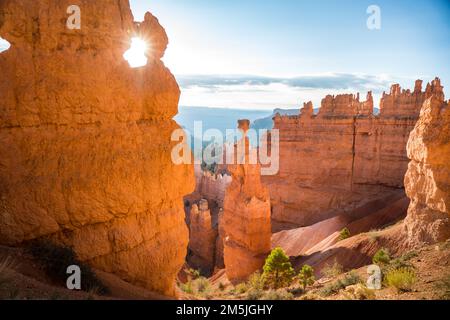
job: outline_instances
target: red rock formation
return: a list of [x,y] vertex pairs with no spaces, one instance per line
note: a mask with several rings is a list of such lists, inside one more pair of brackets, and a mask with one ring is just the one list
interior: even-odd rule
[[243,120],[239,122],[239,127],[244,135],[243,140],[240,142],[245,144],[245,160],[242,164],[230,165],[228,168],[232,175],[232,181],[226,192],[224,204],[223,226],[225,235],[224,248],[224,262],[228,278],[232,281],[239,281],[246,280],[249,276],[262,267],[267,256],[271,249],[271,233],[270,200],[268,191],[261,183],[260,166],[255,164],[249,164],[250,144],[246,133],[249,127],[249,121]]
[[195,269],[200,269],[207,274],[213,271],[215,264],[215,250],[217,235],[218,237],[217,227],[213,225],[211,213],[208,206],[208,201],[203,199],[199,203],[198,205],[194,204],[191,209],[190,224],[190,234],[189,247],[192,255],[188,258],[189,265]]
[[[207,247],[211,249],[215,258],[201,259],[193,252],[193,257],[188,259],[189,266],[196,269],[202,269],[207,275],[215,268],[224,268],[223,255],[223,227],[221,223],[223,212],[223,205],[226,189],[230,184],[232,179],[230,175],[223,173],[213,174],[209,171],[203,171],[199,166],[195,165],[196,188],[193,194],[185,196],[186,208],[185,206],[186,217],[186,221],[191,230],[190,240],[198,236],[193,233],[193,228],[198,230],[194,232],[201,234],[202,247]],[[192,204],[199,202],[202,199],[207,200],[211,218],[211,223],[206,225],[204,231],[200,225],[194,226],[192,224],[193,208]],[[205,234],[208,234],[214,230],[215,237],[205,237]],[[192,251],[197,246],[189,244]]]
[[407,218],[405,222],[405,228],[408,243],[413,246],[442,241],[450,238],[450,109],[449,102],[443,102],[443,96],[433,96],[424,103],[419,120],[411,134],[407,147],[408,156],[411,160],[405,179],[405,186],[407,194],[411,200]]
[[[165,31],[151,14],[146,14],[144,23],[134,24],[128,0],[76,1],[81,10],[81,30],[66,29],[67,9],[74,2],[66,0],[1,0],[0,5],[0,36],[13,44],[9,50],[0,54],[0,244],[18,245],[28,240],[45,237],[72,247],[80,258],[98,269],[116,274],[128,281],[167,295],[174,295],[174,280],[185,259],[188,235],[183,219],[183,196],[195,189],[192,168],[172,165],[170,135],[179,126],[171,119],[176,115],[180,92],[174,77],[161,61],[167,42]],[[138,34],[148,41],[152,49],[147,52],[148,65],[132,70],[122,56],[129,48],[130,38]]]
[[263,182],[269,187],[273,209],[272,217],[275,231],[302,226],[308,226],[350,210],[382,195],[403,187],[403,181],[409,161],[406,155],[406,143],[419,115],[420,109],[426,99],[431,96],[443,97],[443,93],[439,78],[428,85],[425,92],[421,92],[421,81],[417,81],[414,92],[402,90],[398,85],[393,85],[390,94],[384,94],[381,103],[381,114],[377,116],[373,115],[373,98],[370,91],[365,102],[360,102],[359,95],[326,96],[318,115],[313,115],[313,107],[311,103],[305,104],[305,108],[299,116],[278,116],[274,117],[275,129],[280,129],[280,173],[276,176],[263,177]]
[[226,174],[213,174],[208,171],[203,171],[200,166],[196,166],[195,170],[196,182],[196,191],[188,198],[205,199],[211,202],[215,202],[219,208],[223,208],[223,203],[225,196],[225,192],[230,183],[232,179],[230,175]]

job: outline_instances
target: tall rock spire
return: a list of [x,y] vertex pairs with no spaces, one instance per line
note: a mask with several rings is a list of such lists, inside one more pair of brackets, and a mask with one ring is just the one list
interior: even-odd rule
[[242,140],[239,142],[245,146],[245,163],[228,166],[233,179],[226,192],[224,203],[223,228],[225,234],[224,247],[224,260],[227,277],[232,281],[245,281],[249,276],[262,267],[267,256],[271,249],[271,223],[270,200],[268,190],[261,184],[261,169],[259,165],[249,163],[250,146],[249,139],[246,134],[249,127],[249,120],[239,120],[239,128],[243,135]]

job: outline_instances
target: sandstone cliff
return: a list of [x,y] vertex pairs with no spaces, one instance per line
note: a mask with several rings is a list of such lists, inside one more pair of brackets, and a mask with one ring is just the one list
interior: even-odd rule
[[449,102],[444,102],[442,97],[432,97],[424,103],[419,120],[411,134],[407,147],[408,155],[411,160],[405,178],[405,186],[407,194],[411,202],[405,222],[405,228],[408,243],[412,246],[443,241],[450,238],[450,109]]
[[[335,260],[346,268],[351,269],[370,263],[373,256],[380,248],[387,248],[393,256],[400,256],[411,249],[446,241],[450,238],[450,127],[450,103],[445,101],[439,81],[434,81],[427,89],[425,96],[428,97],[423,104],[418,120],[410,135],[406,148],[410,162],[404,180],[406,194],[410,200],[403,197],[398,200],[389,195],[383,209],[370,213],[366,209],[373,211],[373,204],[358,214],[360,219],[350,222],[348,213],[311,226],[277,233],[273,236],[274,245],[279,245],[286,249],[291,256],[296,256],[296,265],[309,264],[318,270]],[[346,225],[353,237],[337,242],[338,230]],[[402,211],[408,212],[403,222],[386,228],[386,224],[392,224]],[[383,230],[366,232],[378,228]]]
[[[174,295],[174,280],[185,259],[188,235],[183,219],[183,196],[194,190],[194,178],[191,168],[172,165],[170,135],[179,126],[171,119],[176,115],[180,92],[174,77],[160,60],[167,45],[167,36],[155,17],[148,12],[142,25],[134,23],[128,0],[76,1],[81,10],[81,30],[66,29],[67,9],[73,2],[66,0],[1,0],[0,5],[0,36],[10,42],[12,47],[0,56],[0,244],[19,245],[25,241],[45,237],[74,248],[80,259],[103,271],[114,273],[128,281],[167,295]],[[140,36],[150,43],[147,66],[132,70],[123,57],[132,36]]]
[[275,231],[298,227],[308,226],[350,210],[382,195],[403,187],[403,181],[409,161],[406,154],[406,144],[425,100],[432,96],[443,98],[443,90],[437,78],[422,92],[422,81],[416,82],[414,91],[403,90],[397,85],[392,86],[390,94],[384,94],[380,104],[381,108],[380,115],[373,115],[373,98],[370,91],[365,101],[360,101],[359,95],[350,95],[328,96],[323,100],[318,115],[314,115],[312,102],[305,105],[299,116],[275,116],[274,121],[274,128],[280,130],[280,173],[276,176],[263,177],[263,182],[269,187],[273,209],[272,217]]
[[262,267],[267,256],[271,249],[271,233],[270,200],[268,190],[261,184],[260,166],[255,164],[249,164],[249,151],[250,145],[249,140],[246,134],[250,125],[249,121],[240,121],[240,128],[244,135],[241,142],[245,144],[245,160],[242,164],[230,165],[227,169],[231,172],[233,180],[226,191],[224,203],[223,223],[224,239],[224,262],[227,276],[230,281],[239,281],[246,280],[249,276]]

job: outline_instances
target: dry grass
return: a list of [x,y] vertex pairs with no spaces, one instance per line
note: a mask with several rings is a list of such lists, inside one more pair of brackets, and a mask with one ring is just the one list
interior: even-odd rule
[[7,257],[0,260],[0,286],[6,282],[7,282],[10,276],[12,270],[14,270],[17,266],[16,260],[9,256],[7,256]]

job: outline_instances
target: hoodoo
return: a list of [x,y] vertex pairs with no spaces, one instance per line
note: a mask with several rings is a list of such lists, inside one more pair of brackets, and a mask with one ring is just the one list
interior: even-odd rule
[[434,96],[424,103],[419,120],[411,134],[407,147],[408,155],[411,160],[405,179],[406,192],[411,201],[407,217],[404,223],[408,244],[414,246],[444,241],[450,238],[450,110],[449,101],[445,102],[442,97]]
[[190,266],[196,269],[200,269],[204,274],[210,274],[214,270],[215,262],[215,252],[216,240],[218,236],[217,226],[214,227],[211,212],[208,206],[208,200],[202,199],[197,206],[195,203],[190,210],[190,235],[189,248],[192,254],[188,260]]
[[224,262],[227,276],[232,281],[239,281],[246,280],[249,276],[262,267],[267,256],[271,249],[271,234],[270,201],[268,190],[261,184],[261,167],[257,164],[251,164],[249,160],[250,148],[249,138],[245,135],[249,128],[249,120],[240,120],[239,127],[244,136],[240,142],[244,147],[244,161],[240,161],[235,165],[229,165],[228,168],[232,175],[232,181],[227,190],[224,201],[223,225],[224,241]]
[[[143,24],[134,23],[128,0],[76,1],[80,9],[81,29],[67,29],[67,7],[74,3],[64,0],[1,0],[0,5],[0,36],[12,44],[11,49],[0,54],[0,245],[19,245],[28,240],[45,238],[74,249],[79,258],[98,269],[116,274],[125,280],[163,294],[173,295],[176,275],[184,263],[188,240],[188,231],[184,221],[183,196],[193,191],[195,182],[192,168],[174,165],[171,160],[171,132],[179,127],[172,119],[177,113],[180,90],[173,76],[160,60],[167,46],[167,35],[154,16],[147,12]],[[147,66],[136,69],[130,68],[123,55],[135,35],[148,42]]]

